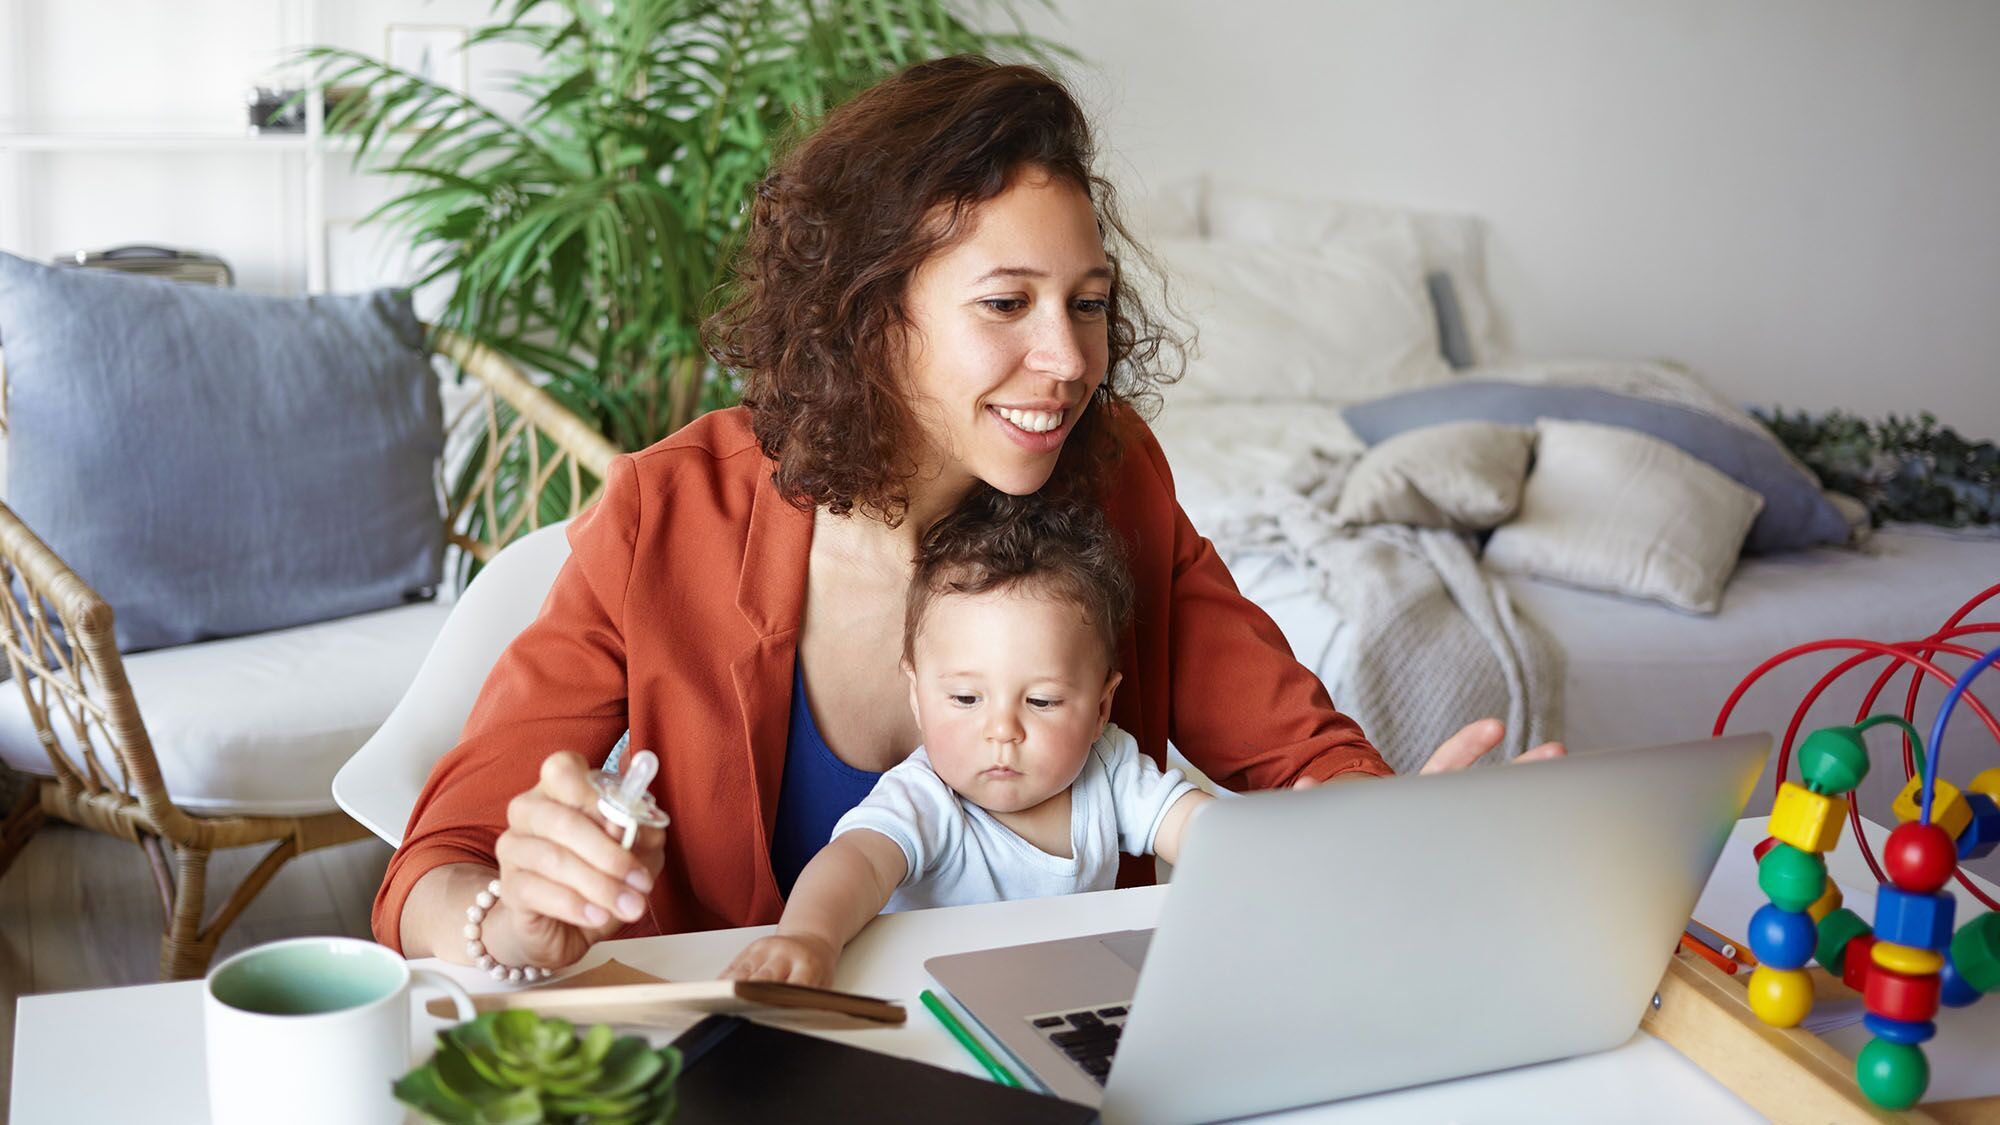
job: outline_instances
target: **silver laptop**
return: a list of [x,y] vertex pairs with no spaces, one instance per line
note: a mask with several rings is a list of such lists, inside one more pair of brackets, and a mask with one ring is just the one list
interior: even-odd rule
[[1156,928],[930,958],[928,972],[1047,1091],[1102,1108],[1106,1122],[1195,1123],[1305,1105],[1611,1048],[1632,1036],[1692,908],[1761,772],[1771,739],[1758,734],[1497,768],[1251,795],[1210,805],[1194,823]]

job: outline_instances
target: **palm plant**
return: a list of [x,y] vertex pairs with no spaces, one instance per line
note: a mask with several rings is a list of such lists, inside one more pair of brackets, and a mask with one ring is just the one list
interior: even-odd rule
[[[643,448],[707,409],[733,402],[738,388],[701,351],[698,330],[743,227],[749,193],[768,168],[777,138],[809,124],[852,93],[914,61],[967,51],[1045,60],[1062,51],[1024,31],[1010,0],[993,2],[1014,30],[980,31],[944,0],[494,0],[494,22],[475,31],[469,43],[524,43],[539,55],[537,65],[509,80],[528,108],[514,116],[359,52],[335,48],[310,49],[318,86],[330,94],[327,129],[356,139],[359,160],[398,179],[398,193],[368,217],[406,236],[419,258],[421,281],[449,278],[454,288],[438,323],[548,376],[547,389],[624,449]],[[530,457],[510,448],[502,474],[525,483]],[[561,487],[541,493],[552,512],[568,501]],[[526,487],[502,487],[502,523],[510,497],[530,495]]]

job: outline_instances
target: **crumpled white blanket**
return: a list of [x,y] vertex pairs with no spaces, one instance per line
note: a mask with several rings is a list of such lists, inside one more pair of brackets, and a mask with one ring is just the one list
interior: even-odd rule
[[1487,760],[1509,759],[1530,747],[1562,736],[1563,651],[1541,628],[1518,614],[1504,586],[1481,566],[1468,539],[1456,532],[1391,525],[1340,527],[1331,518],[1343,483],[1358,454],[1314,449],[1298,460],[1282,481],[1263,485],[1238,514],[1222,521],[1213,538],[1226,558],[1239,551],[1276,551],[1306,572],[1357,638],[1344,659],[1320,670],[1337,706],[1356,721],[1397,772],[1416,771],[1447,737],[1474,719],[1499,716],[1507,722],[1506,740]]

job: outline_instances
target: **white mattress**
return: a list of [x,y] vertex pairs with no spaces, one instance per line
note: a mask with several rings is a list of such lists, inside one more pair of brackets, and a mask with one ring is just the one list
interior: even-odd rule
[[[1522,578],[1506,579],[1521,611],[1555,634],[1567,654],[1565,739],[1574,750],[1591,750],[1705,738],[1731,688],[1762,661],[1795,644],[1832,637],[1898,641],[1931,634],[1964,600],[2000,581],[2000,537],[1916,527],[1885,528],[1861,548],[1828,548],[1742,561],[1715,616],[1690,615],[1653,603]],[[1312,445],[1352,448],[1355,439],[1330,405],[1244,405],[1165,409],[1155,425],[1191,520],[1207,534],[1245,492],[1274,479]],[[1226,556],[1241,589],[1277,621],[1301,662],[1320,673],[1336,664],[1350,633],[1293,564],[1268,554]],[[1779,735],[1805,693],[1841,656],[1804,657],[1772,672],[1738,705],[1730,730],[1767,729]],[[1946,744],[1945,776],[1963,778],[2000,762],[2000,750],[1961,706]],[[1805,727],[1851,721],[1881,664],[1847,674],[1822,697]],[[1884,780],[1863,790],[1864,808],[1885,811],[1895,787]],[[1919,728],[1928,733],[1928,716],[1942,690],[1931,689],[1919,706]],[[2000,620],[2000,598],[1994,599],[1974,619]],[[1878,750],[1882,770],[1903,777],[1900,763]],[[1894,706],[1898,711],[1908,679],[1899,677]],[[1982,693],[2000,710],[2000,689]],[[1891,709],[1887,694],[1875,709]],[[1337,704],[1340,686],[1328,683]]]

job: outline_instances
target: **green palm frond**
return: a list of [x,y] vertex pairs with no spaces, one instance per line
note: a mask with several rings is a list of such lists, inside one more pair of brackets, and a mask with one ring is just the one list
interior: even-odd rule
[[[739,238],[752,188],[769,167],[776,138],[806,126],[845,98],[914,60],[970,51],[1049,62],[1065,52],[1025,32],[1013,0],[990,0],[968,14],[943,0],[495,0],[491,22],[470,34],[470,44],[503,43],[534,50],[538,62],[507,81],[507,92],[526,107],[511,114],[356,51],[318,47],[307,52],[321,89],[341,95],[326,117],[328,131],[354,140],[358,161],[395,181],[396,193],[367,218],[403,236],[415,249],[423,280],[447,279],[453,288],[438,322],[548,377],[548,388],[624,448],[640,448],[670,433],[698,412],[733,402],[737,390],[700,350],[699,325]],[[992,34],[973,21],[1011,27]]]

